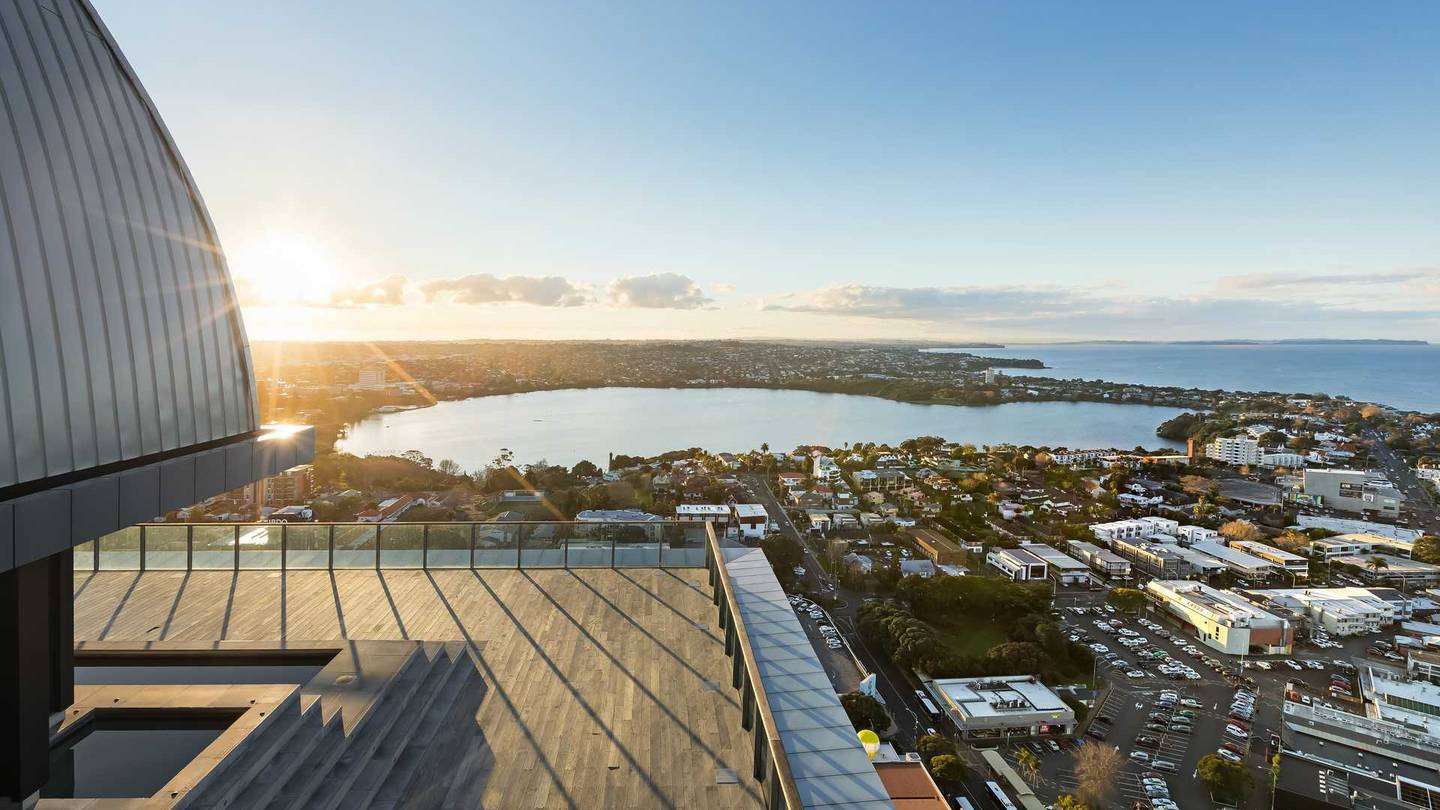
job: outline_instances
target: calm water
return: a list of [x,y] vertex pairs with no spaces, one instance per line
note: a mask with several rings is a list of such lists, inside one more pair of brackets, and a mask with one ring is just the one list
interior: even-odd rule
[[755,389],[662,389],[604,388],[539,392],[444,402],[429,408],[371,417],[355,425],[337,448],[357,455],[398,453],[414,448],[437,460],[450,457],[468,471],[487,465],[504,447],[512,450],[520,464],[542,460],[569,466],[584,458],[604,466],[610,452],[646,456],[694,446],[715,452],[750,450],[766,442],[776,451],[812,443],[834,446],[863,441],[894,443],[920,435],[935,435],[976,445],[1006,443],[1074,447],[1174,447],[1155,436],[1155,427],[1179,411],[1173,408],[1095,403],[1016,403],[987,407],[908,404],[864,396]]
[[1063,345],[1017,345],[1001,349],[956,350],[982,355],[1041,359],[1050,369],[1015,371],[1019,374],[1143,384],[1232,390],[1324,393],[1428,412],[1440,411],[1440,346],[1330,345],[1256,345],[1244,346],[1067,344]]

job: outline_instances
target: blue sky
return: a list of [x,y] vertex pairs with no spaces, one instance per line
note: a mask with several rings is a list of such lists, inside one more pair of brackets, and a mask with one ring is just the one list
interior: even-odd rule
[[257,337],[685,336],[767,335],[983,338],[1440,337],[1440,49],[1434,46],[1440,6],[1418,3],[899,3],[218,3],[97,0],[96,4],[158,105],[207,198],[247,303],[246,320]]

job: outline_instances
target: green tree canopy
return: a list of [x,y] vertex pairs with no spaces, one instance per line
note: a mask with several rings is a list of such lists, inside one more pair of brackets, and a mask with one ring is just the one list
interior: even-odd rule
[[930,762],[931,773],[938,781],[950,784],[958,784],[966,778],[967,770],[963,760],[956,755],[947,754],[934,757]]
[[891,718],[882,703],[869,696],[858,692],[851,692],[841,696],[841,703],[854,727],[858,730],[870,729],[882,734],[890,728]]
[[1242,763],[1232,763],[1214,754],[1208,754],[1200,759],[1198,765],[1198,777],[1207,787],[1215,798],[1223,802],[1233,803],[1243,799],[1253,785],[1253,777]]

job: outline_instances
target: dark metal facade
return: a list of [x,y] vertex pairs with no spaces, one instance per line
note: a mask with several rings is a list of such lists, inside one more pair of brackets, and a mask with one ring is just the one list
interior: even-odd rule
[[118,463],[153,458],[255,432],[258,422],[249,351],[225,260],[201,197],[155,109],[112,38],[86,0],[3,0],[0,4],[0,352],[0,494]]

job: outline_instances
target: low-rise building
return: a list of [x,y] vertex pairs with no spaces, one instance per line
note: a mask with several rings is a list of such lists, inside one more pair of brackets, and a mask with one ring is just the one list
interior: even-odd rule
[[1358,514],[1397,518],[1404,495],[1379,473],[1364,470],[1305,468],[1302,487],[1304,500],[1317,506]]
[[1255,590],[1244,592],[1252,601],[1304,617],[1312,627],[1322,628],[1332,636],[1348,636],[1381,632],[1384,627],[1394,624],[1398,619],[1396,605],[1376,593],[1376,589],[1343,587],[1339,588],[1303,588]]
[[1153,543],[1142,540],[1129,541],[1125,540],[1117,540],[1112,543],[1113,551],[1131,562],[1133,567],[1148,576],[1164,579],[1183,579],[1191,575],[1190,565],[1177,551],[1178,546]]
[[676,520],[683,523],[705,523],[718,524],[722,526],[729,523],[732,514],[730,506],[725,504],[678,504],[675,509]]
[[1201,642],[1214,649],[1229,654],[1289,654],[1293,645],[1293,625],[1288,621],[1259,608],[1233,592],[1219,590],[1199,582],[1171,580],[1153,580],[1146,585],[1146,593],[1161,610],[1192,626]]
[[953,565],[965,563],[966,554],[963,549],[932,529],[913,528],[909,533],[916,546],[925,556],[938,565],[942,564]]
[[1370,554],[1366,555],[1336,557],[1330,561],[1332,565],[1345,565],[1355,569],[1357,576],[1363,581],[1374,584],[1391,584],[1409,587],[1423,587],[1440,583],[1440,566],[1386,554]]
[[1020,548],[1045,561],[1048,569],[1048,576],[1061,585],[1083,584],[1091,579],[1086,564],[1050,546],[1036,543],[1023,543]]
[[1071,540],[1068,545],[1070,552],[1076,557],[1107,578],[1113,580],[1128,580],[1131,576],[1131,562],[1112,552],[1090,543]]
[[915,576],[926,578],[934,577],[937,572],[937,566],[929,559],[909,559],[900,561],[899,567],[901,577]]
[[756,540],[763,539],[767,531],[769,523],[769,515],[763,504],[753,503],[751,504],[734,504],[732,513],[733,521],[741,538]]
[[1075,726],[1075,712],[1057,695],[1031,674],[974,678],[937,679],[927,684],[938,704],[967,739],[991,739],[1045,735],[1063,735],[1071,733]]
[[1023,547],[1014,549],[998,548],[992,549],[986,556],[987,563],[1014,581],[1023,581],[1044,580],[1048,573],[1048,566],[1045,560]]
[[1231,541],[1228,546],[1271,563],[1297,581],[1309,580],[1309,559],[1278,548],[1254,541]]
[[1254,581],[1264,579],[1277,571],[1279,567],[1273,563],[1232,547],[1228,547],[1213,541],[1191,543],[1191,550],[1205,554],[1218,560],[1237,576],[1244,579]]

